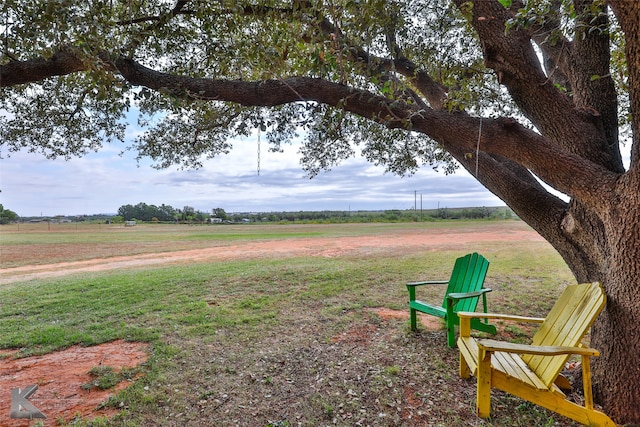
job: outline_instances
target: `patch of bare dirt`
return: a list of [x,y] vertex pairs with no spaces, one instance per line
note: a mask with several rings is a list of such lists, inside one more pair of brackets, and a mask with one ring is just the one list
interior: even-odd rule
[[111,388],[104,390],[94,387],[90,388],[82,386],[91,383],[93,378],[89,372],[96,367],[111,367],[116,373],[124,368],[133,368],[147,361],[149,356],[146,344],[119,340],[91,347],[74,346],[65,350],[43,355],[16,359],[11,356],[16,351],[6,350],[0,351],[0,356],[6,356],[0,363],[0,426],[15,427],[33,425],[33,421],[26,419],[13,419],[9,418],[11,403],[11,390],[15,388],[23,389],[32,385],[37,385],[38,389],[28,400],[47,417],[44,421],[45,426],[57,425],[57,421],[61,419],[69,420],[79,415],[88,419],[98,416],[111,416],[117,411],[98,407],[118,391],[130,385],[129,381],[124,381]]
[[[367,324],[365,325],[357,325],[331,338],[331,343],[344,342],[365,345],[370,340],[371,336],[378,331],[378,327],[373,324]],[[364,311],[374,313],[383,320],[404,320],[409,318],[409,312],[406,310],[395,310],[383,307],[378,307],[374,308],[368,308]],[[422,325],[427,330],[435,331],[441,329],[443,324],[439,318],[418,313],[418,319]]]
[[[383,307],[369,309],[367,310],[376,314],[383,319],[408,319],[409,315],[408,310],[395,310]],[[418,313],[418,319],[422,325],[426,330],[432,330],[434,331],[442,329],[443,323],[441,319],[433,316],[425,315],[427,314]]]

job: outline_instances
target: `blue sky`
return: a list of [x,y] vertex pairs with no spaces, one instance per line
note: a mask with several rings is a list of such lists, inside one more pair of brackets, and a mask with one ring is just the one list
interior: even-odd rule
[[69,160],[48,160],[39,155],[24,152],[14,153],[8,158],[4,152],[0,164],[0,203],[22,216],[43,216],[115,213],[121,205],[143,203],[156,205],[165,204],[178,208],[189,206],[204,212],[220,207],[229,212],[259,212],[315,210],[365,210],[410,209],[414,206],[414,192],[417,192],[417,207],[429,209],[439,207],[500,206],[504,204],[462,170],[450,176],[425,168],[409,178],[384,173],[383,169],[370,164],[361,158],[351,159],[329,171],[311,179],[307,178],[299,163],[298,149],[295,145],[285,146],[285,153],[269,153],[264,142],[261,147],[260,172],[258,176],[257,138],[247,138],[235,142],[231,153],[209,161],[200,170],[152,169],[149,162],[137,164],[132,153],[120,156],[121,147],[106,146],[100,152]]

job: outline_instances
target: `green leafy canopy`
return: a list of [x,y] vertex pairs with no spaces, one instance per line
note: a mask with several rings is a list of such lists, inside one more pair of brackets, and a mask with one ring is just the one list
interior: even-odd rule
[[[480,45],[464,14],[466,6],[456,7],[448,0],[400,1],[373,0],[320,2],[312,1],[102,1],[76,2],[71,0],[41,1],[6,0],[2,6],[0,26],[3,49],[0,65],[37,59],[51,60],[64,53],[74,55],[79,71],[43,79],[34,84],[5,86],[0,93],[4,113],[0,117],[0,148],[5,155],[22,149],[41,153],[49,158],[78,156],[100,149],[104,143],[124,142],[131,117],[138,116],[138,125],[144,130],[128,147],[142,157],[152,158],[157,167],[200,167],[205,159],[230,151],[233,139],[261,129],[274,152],[302,136],[302,166],[311,176],[331,167],[358,151],[372,161],[397,174],[410,173],[423,165],[442,166],[447,173],[456,168],[456,162],[439,144],[422,133],[411,132],[411,124],[405,120],[400,131],[379,116],[360,117],[345,111],[340,103],[329,107],[310,100],[269,108],[197,99],[200,93],[179,94],[169,88],[154,90],[131,83],[117,71],[116,58],[128,58],[157,72],[197,79],[252,81],[298,77],[316,78],[352,87],[374,95],[411,104],[434,103],[426,99],[418,78],[423,75],[447,94],[439,101],[450,111],[462,110],[487,116],[511,116],[519,114],[512,101],[485,66]],[[511,22],[512,28],[551,18],[547,1],[528,1]],[[513,0],[499,0],[504,8],[513,8]],[[565,17],[573,13],[567,5]]]
[[411,2],[339,1],[323,6],[305,2],[234,2],[102,1],[76,2],[69,0],[30,2],[7,0],[2,9],[2,40],[4,47],[0,64],[37,58],[51,59],[61,51],[72,52],[83,64],[83,71],[45,79],[38,83],[4,88],[0,93],[4,113],[0,119],[1,150],[6,154],[24,149],[44,154],[47,158],[79,156],[101,148],[103,144],[124,141],[129,118],[138,114],[143,133],[129,147],[141,156],[153,159],[158,167],[199,167],[206,158],[230,151],[233,137],[246,136],[261,127],[274,151],[302,135],[302,166],[312,175],[331,167],[360,150],[366,157],[396,173],[410,172],[424,164],[444,165],[446,171],[453,171],[454,161],[437,143],[422,134],[401,132],[345,112],[339,107],[324,107],[309,101],[273,108],[249,107],[214,101],[198,101],[129,84],[106,59],[123,55],[158,71],[191,77],[248,81],[301,76],[321,78],[391,97],[412,88],[410,80],[390,73],[384,61],[400,53],[415,66],[437,76],[438,83],[451,88],[448,99],[449,108],[485,109],[499,98],[502,111],[509,108],[503,93],[495,86],[487,88],[478,45],[454,7],[444,0]]

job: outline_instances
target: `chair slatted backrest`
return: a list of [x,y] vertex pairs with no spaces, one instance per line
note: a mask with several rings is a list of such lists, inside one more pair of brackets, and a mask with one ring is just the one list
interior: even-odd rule
[[[456,259],[446,294],[458,293],[473,292],[479,291],[483,286],[489,265],[489,261],[481,255],[475,252]],[[455,307],[455,312],[462,311],[475,311],[478,301],[478,297],[459,300]],[[446,295],[442,306],[446,308],[447,301]]]
[[[600,282],[569,285],[563,292],[534,336],[532,341],[532,345],[555,346],[577,346],[588,331],[599,314],[605,306],[606,297]],[[525,355],[521,357],[549,388],[563,368],[570,355],[549,356],[531,355]]]

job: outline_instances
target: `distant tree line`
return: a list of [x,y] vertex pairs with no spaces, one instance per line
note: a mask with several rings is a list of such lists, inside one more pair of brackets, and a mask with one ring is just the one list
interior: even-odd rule
[[289,211],[261,213],[234,213],[228,215],[228,219],[233,222],[287,222],[330,223],[353,222],[399,222],[422,221],[434,221],[440,219],[509,219],[515,216],[508,207],[475,207],[473,208],[445,208],[426,210],[417,210],[413,209],[403,210],[398,209],[379,211],[301,211],[293,212]]
[[[339,223],[390,222],[399,222],[478,219],[507,219],[516,218],[515,214],[507,207],[481,207],[428,209],[430,210],[410,209],[402,210],[398,209],[370,211],[331,210],[315,211],[248,212],[227,213],[223,208],[213,208],[210,213],[199,211],[190,206],[186,206],[180,209],[164,204],[158,206],[142,202],[135,205],[124,205],[119,208],[116,217],[104,214],[84,215],[71,217],[63,216],[55,216],[44,220],[57,222],[70,219],[75,222],[80,221],[106,221],[117,223],[134,220],[144,222],[187,222],[191,223],[222,222],[240,223],[245,222],[266,222]],[[0,225],[20,220],[25,221],[32,217],[20,217],[13,211],[6,209],[0,204]],[[31,218],[42,219],[40,216]]]
[[510,218],[514,216],[513,212],[508,208],[502,207],[498,208],[494,207],[475,207],[471,208],[442,208],[427,211],[430,217],[440,219],[480,219],[503,218]]
[[1,203],[0,206],[0,224],[7,224],[18,219],[18,215],[14,212],[8,209],[5,209]]
[[[142,202],[135,205],[130,204],[121,206],[118,210],[118,217],[125,221],[135,220],[153,222],[171,222],[182,221],[205,222],[212,216],[208,213],[195,210],[194,207],[186,206],[180,210],[169,205],[162,204],[161,206],[151,205]],[[221,209],[217,209],[213,211],[225,211]]]
[[506,219],[514,217],[513,211],[506,207],[443,208],[427,210],[418,210],[414,209],[404,210],[397,209],[380,211],[337,211],[333,210],[315,211],[300,211],[227,213],[221,208],[212,209],[210,213],[198,211],[188,205],[180,210],[164,204],[160,206],[139,203],[135,205],[123,205],[118,210],[118,218],[125,221],[135,220],[149,222],[172,222],[181,221],[201,223],[210,221],[211,217],[218,218],[218,222],[292,222],[323,223],[368,222],[397,222],[420,221],[432,221],[440,219]]

